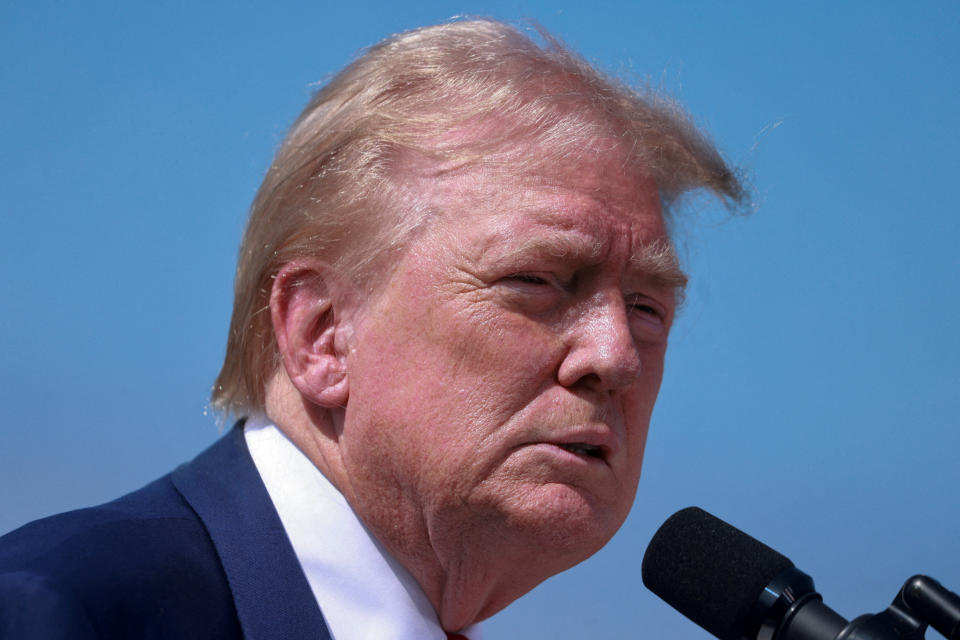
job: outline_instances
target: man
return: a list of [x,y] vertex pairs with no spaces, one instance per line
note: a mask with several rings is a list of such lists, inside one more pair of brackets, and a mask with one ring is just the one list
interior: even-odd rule
[[731,202],[742,197],[740,184],[718,154],[669,102],[639,95],[599,74],[547,36],[542,48],[511,27],[491,21],[462,21],[401,34],[372,48],[319,91],[292,128],[256,196],[240,255],[227,355],[212,398],[222,411],[246,418],[218,444],[172,474],[113,503],[37,522],[5,537],[0,554],[0,629],[16,637],[236,637],[433,638],[476,633],[475,626],[545,579],[589,557],[609,540],[629,512],[638,481],[647,428],[661,379],[667,339],[685,279],[671,247],[664,208],[689,189],[704,188]]

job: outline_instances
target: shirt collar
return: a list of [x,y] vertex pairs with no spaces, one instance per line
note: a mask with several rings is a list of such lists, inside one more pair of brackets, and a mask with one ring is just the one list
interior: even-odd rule
[[[428,598],[409,572],[394,559],[360,521],[344,497],[303,453],[274,425],[264,418],[253,418],[247,421],[244,434],[251,455],[333,636],[337,640],[359,640],[369,638],[388,640],[447,640]],[[476,625],[464,631],[473,640],[479,640],[479,630]]]

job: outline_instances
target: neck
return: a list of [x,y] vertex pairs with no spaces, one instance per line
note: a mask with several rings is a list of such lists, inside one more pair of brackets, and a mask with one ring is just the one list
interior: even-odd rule
[[352,465],[349,452],[344,450],[344,409],[326,409],[307,402],[282,371],[267,384],[266,411],[268,417],[311,461],[344,496],[359,518],[396,560],[414,577],[431,603],[443,628],[449,631],[459,630],[491,616],[550,576],[572,565],[558,554],[538,554],[537,562],[551,565],[535,567],[529,552],[510,554],[510,549],[529,549],[507,543],[517,532],[491,530],[489,518],[478,519],[460,504],[448,509],[425,509],[414,492],[389,480],[389,473],[355,473],[352,469],[371,469],[370,465]]
[[405,565],[422,587],[433,605],[444,629],[451,631],[458,630],[492,616],[551,576],[568,568],[577,562],[559,551],[531,555],[527,545],[510,543],[512,537],[524,537],[525,533],[491,529],[488,518],[475,521],[431,522],[421,539],[429,541],[427,550]]

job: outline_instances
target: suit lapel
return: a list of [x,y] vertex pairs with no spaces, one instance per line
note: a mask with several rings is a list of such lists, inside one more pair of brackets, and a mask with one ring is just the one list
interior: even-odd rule
[[224,437],[189,463],[178,468],[172,475],[173,483],[196,512],[210,534],[227,576],[243,631],[246,640],[330,640],[329,632],[304,574],[246,446],[241,421]]

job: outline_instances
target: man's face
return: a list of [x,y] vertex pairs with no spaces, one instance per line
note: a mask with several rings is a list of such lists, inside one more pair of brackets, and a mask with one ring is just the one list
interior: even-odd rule
[[619,155],[608,160],[561,168],[552,176],[485,176],[481,170],[429,183],[430,203],[439,213],[413,242],[357,321],[347,365],[350,386],[340,446],[359,514],[376,528],[386,526],[398,531],[425,526],[434,546],[453,548],[473,532],[509,545],[550,546],[573,564],[597,550],[612,536],[630,510],[639,477],[648,424],[661,379],[668,333],[674,315],[676,272],[667,267],[652,268],[645,256],[667,241],[657,193],[652,181],[625,173]]

